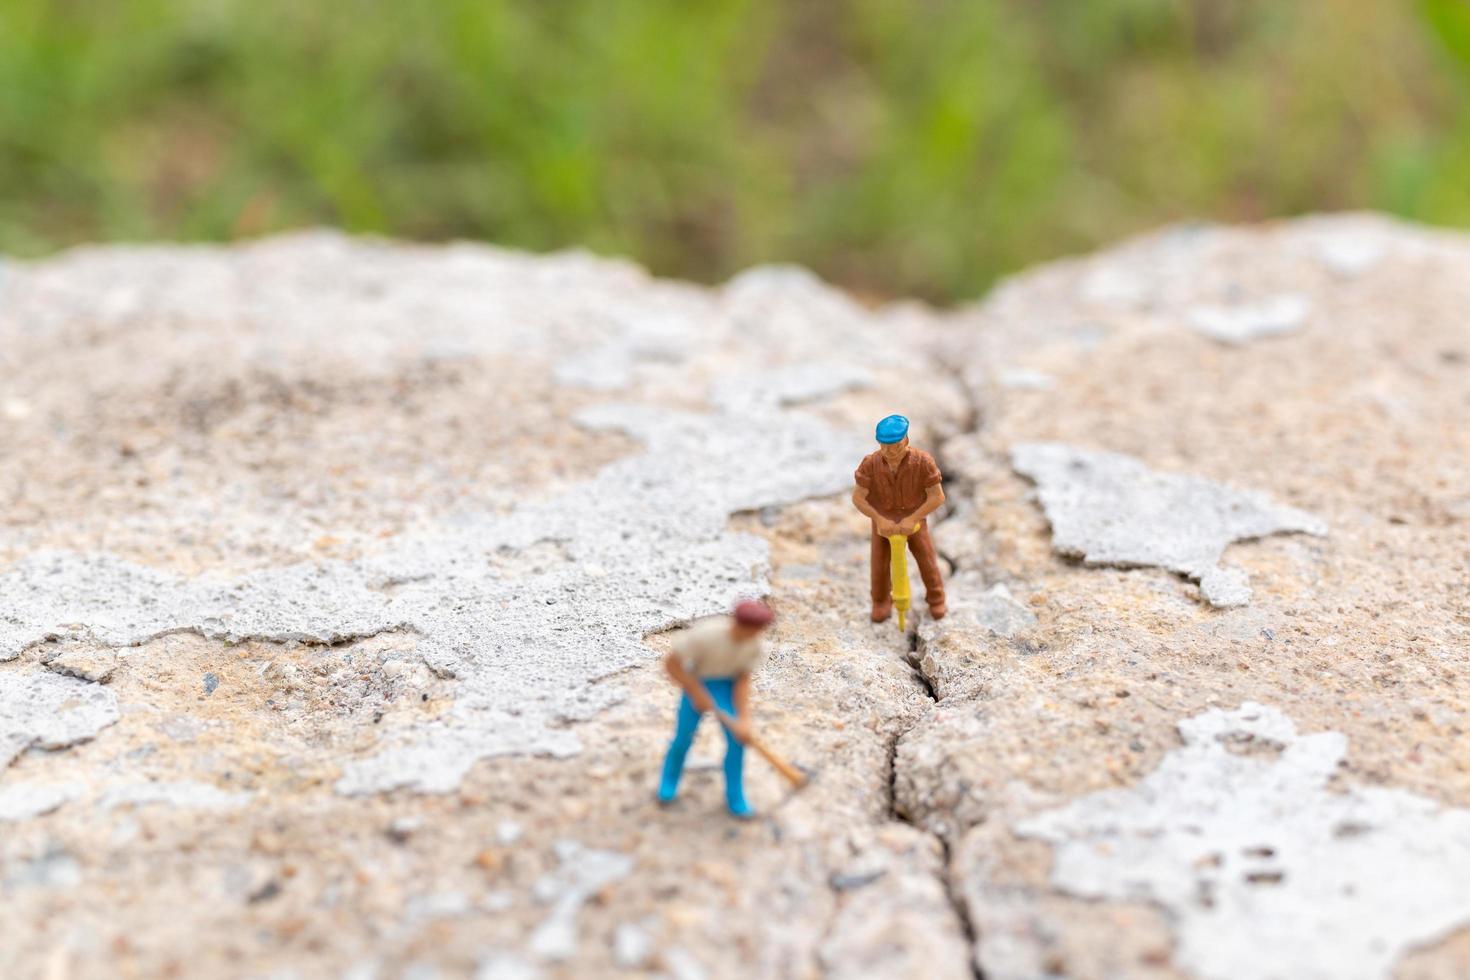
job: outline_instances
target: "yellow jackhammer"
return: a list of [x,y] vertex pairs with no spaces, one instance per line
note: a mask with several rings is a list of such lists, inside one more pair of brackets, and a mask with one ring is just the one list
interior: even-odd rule
[[906,627],[906,615],[911,605],[911,593],[906,556],[908,535],[900,534],[887,535],[890,546],[891,597],[897,612],[897,623],[902,632]]

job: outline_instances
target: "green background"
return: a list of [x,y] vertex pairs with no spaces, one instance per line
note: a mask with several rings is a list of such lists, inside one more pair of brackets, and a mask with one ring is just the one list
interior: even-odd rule
[[1318,210],[1375,208],[1442,224],[1470,224],[1470,0],[590,0],[0,0],[0,251],[34,256],[83,240],[221,240],[316,224],[418,239],[474,238],[539,250],[576,245],[634,257],[661,273],[714,281],[759,261],[797,261],[867,297],[971,298],[1005,272],[1178,219],[1253,220]]

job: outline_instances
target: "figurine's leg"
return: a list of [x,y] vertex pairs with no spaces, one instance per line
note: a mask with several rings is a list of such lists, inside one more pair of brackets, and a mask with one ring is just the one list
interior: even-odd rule
[[662,803],[672,802],[676,796],[686,757],[690,749],[702,715],[696,710],[687,695],[683,695],[679,703],[675,735],[669,746],[663,766],[658,798]]
[[[732,815],[743,818],[752,816],[753,812],[744,795],[743,778],[743,767],[744,747],[728,730],[724,730],[727,746],[723,766],[725,781],[727,807]],[[733,682],[729,680],[707,680],[707,686],[717,705],[729,715],[737,716],[733,700]]]
[[937,554],[926,520],[922,521],[919,530],[908,538],[910,550],[916,559],[926,592],[926,601],[932,618],[940,619],[947,613],[946,596]]
[[885,622],[892,613],[890,558],[890,543],[874,529],[871,532],[871,578],[872,622]]

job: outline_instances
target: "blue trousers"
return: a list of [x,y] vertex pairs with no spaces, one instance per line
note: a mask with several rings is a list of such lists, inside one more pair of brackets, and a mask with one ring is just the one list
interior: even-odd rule
[[[681,697],[677,716],[676,731],[665,758],[658,795],[660,800],[668,802],[675,798],[687,755],[702,717],[686,694]],[[727,747],[723,765],[727,805],[732,813],[743,817],[751,812],[745,799],[743,787],[743,763],[744,747],[725,729]],[[737,715],[733,702],[733,678],[704,678],[703,682],[717,706],[731,716]]]

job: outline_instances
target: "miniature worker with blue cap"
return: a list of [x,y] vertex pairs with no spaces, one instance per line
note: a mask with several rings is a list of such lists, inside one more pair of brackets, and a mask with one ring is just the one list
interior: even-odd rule
[[744,747],[751,737],[749,703],[750,677],[764,659],[760,636],[775,618],[771,609],[760,601],[746,600],[737,604],[731,615],[703,619],[675,638],[665,662],[666,671],[683,693],[678,708],[675,734],[666,754],[658,794],[659,801],[667,805],[675,800],[686,757],[703,714],[716,711],[724,728],[727,745],[723,768],[728,811],[736,817],[747,818],[754,814],[744,795],[743,778]]
[[854,506],[871,520],[871,575],[872,621],[884,622],[892,613],[889,535],[906,535],[910,551],[916,560],[925,589],[926,601],[931,618],[940,619],[948,612],[938,558],[929,532],[927,517],[943,503],[942,475],[932,455],[909,445],[909,420],[901,415],[889,415],[876,425],[877,450],[864,458],[855,472]]

